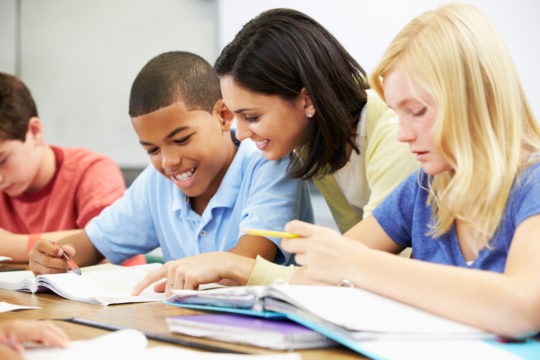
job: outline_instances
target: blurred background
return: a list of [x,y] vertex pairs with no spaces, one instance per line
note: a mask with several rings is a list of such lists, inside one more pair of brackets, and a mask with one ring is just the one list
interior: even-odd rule
[[[313,17],[331,31],[363,66],[369,72],[395,34],[413,17],[424,11],[446,2],[437,0],[288,0],[91,0],[0,0],[0,71],[15,74],[28,85],[35,98],[48,142],[65,146],[82,146],[111,156],[124,170],[128,183],[149,161],[138,143],[127,114],[129,90],[135,75],[149,59],[162,52],[173,50],[184,50],[197,53],[213,64],[221,50],[247,21],[266,9],[278,7],[288,7],[300,10]],[[537,64],[540,54],[540,42],[536,38],[540,33],[540,2],[533,0],[468,0],[491,17],[510,50],[536,117],[540,117],[540,75]],[[333,225],[323,201],[315,196],[314,201],[319,223]]]

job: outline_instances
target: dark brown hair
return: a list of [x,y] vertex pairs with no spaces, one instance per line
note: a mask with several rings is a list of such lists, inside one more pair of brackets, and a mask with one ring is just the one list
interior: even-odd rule
[[231,76],[237,84],[251,91],[268,95],[277,95],[286,100],[293,100],[304,87],[312,99],[316,112],[311,120],[313,124],[301,140],[301,144],[296,150],[300,157],[292,156],[288,171],[291,177],[308,178],[334,172],[344,166],[348,160],[347,147],[348,143],[358,153],[355,136],[359,115],[367,100],[365,72],[361,67],[334,37],[323,26],[307,15],[295,10],[287,9],[272,9],[262,13],[247,23],[236,36],[222,51],[215,64],[214,68],[219,76]]
[[36,105],[30,92],[24,83],[16,77],[5,73],[0,73],[0,140],[18,140],[25,141],[28,128],[28,124],[30,119],[38,116]]

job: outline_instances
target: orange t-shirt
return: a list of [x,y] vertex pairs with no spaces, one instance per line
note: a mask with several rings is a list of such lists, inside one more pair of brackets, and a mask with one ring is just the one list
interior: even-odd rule
[[57,171],[49,183],[42,189],[32,193],[20,195],[16,197],[10,197],[2,193],[0,200],[0,227],[13,233],[22,234],[41,233],[62,230],[83,229],[89,221],[99,214],[102,210],[124,194],[125,184],[121,171],[116,163],[110,158],[83,148],[63,148],[55,146],[51,146],[55,154]]

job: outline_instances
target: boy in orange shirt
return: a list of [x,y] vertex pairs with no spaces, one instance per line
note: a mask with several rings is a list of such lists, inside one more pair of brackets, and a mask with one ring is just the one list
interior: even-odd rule
[[[44,139],[44,130],[34,101],[30,92],[23,82],[11,75],[0,72],[0,255],[9,256],[15,261],[28,261],[28,251],[42,234],[53,240],[65,236],[75,229],[82,229],[106,207],[123,195],[125,188],[123,176],[117,164],[111,159],[83,148],[64,148],[47,144]],[[145,263],[143,255],[131,260],[127,263]]]

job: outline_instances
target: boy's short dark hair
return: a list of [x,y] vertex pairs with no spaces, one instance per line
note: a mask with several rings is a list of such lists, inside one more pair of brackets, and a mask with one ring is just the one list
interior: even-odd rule
[[24,83],[15,76],[0,72],[0,140],[18,140],[25,141],[29,120],[33,117],[38,117],[36,105],[30,92]]
[[179,101],[183,102],[189,110],[204,110],[212,113],[215,104],[221,97],[219,79],[210,64],[200,56],[188,52],[174,51],[160,54],[149,61],[139,72],[132,85],[129,102],[129,117],[135,117],[150,113]]

